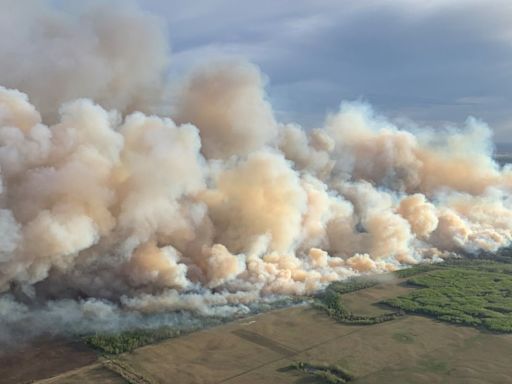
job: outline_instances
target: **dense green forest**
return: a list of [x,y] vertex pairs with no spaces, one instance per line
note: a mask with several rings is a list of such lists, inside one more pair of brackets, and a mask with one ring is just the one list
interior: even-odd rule
[[472,260],[464,259],[441,264],[431,270],[411,277],[406,283],[419,287],[407,296],[390,299],[384,302],[395,308],[409,312],[427,315],[453,323],[483,327],[489,330],[499,332],[512,332],[512,265],[506,260]]

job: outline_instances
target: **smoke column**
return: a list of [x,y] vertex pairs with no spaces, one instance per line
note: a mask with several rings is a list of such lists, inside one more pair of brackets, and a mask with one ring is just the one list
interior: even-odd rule
[[0,231],[0,344],[23,332],[103,330],[140,324],[148,316],[162,314],[159,321],[172,322],[177,311],[227,316],[244,310],[248,304],[280,295],[301,295],[318,291],[332,281],[362,274],[390,271],[424,261],[438,261],[457,253],[494,252],[512,240],[511,167],[500,167],[492,160],[492,131],[482,122],[470,117],[463,127],[422,128],[412,124],[397,124],[375,113],[367,103],[345,102],[316,129],[278,122],[265,95],[263,76],[255,65],[241,61],[219,61],[195,68],[182,80],[168,117],[153,115],[153,107],[162,104],[168,58],[166,32],[155,18],[131,6],[118,7],[99,5],[66,12],[53,9],[45,3],[2,0],[0,32],[13,38],[0,40]]

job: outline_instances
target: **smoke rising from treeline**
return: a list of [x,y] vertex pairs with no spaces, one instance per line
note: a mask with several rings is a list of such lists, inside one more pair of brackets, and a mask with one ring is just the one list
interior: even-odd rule
[[0,293],[0,343],[29,323],[34,332],[71,327],[79,331],[136,325],[146,316],[175,311],[189,311],[207,315],[229,315],[243,310],[250,303],[277,295],[300,295],[315,292],[330,282],[360,274],[390,271],[423,261],[435,261],[458,252],[494,251],[509,244],[512,237],[512,168],[498,166],[492,159],[492,131],[482,122],[470,117],[463,127],[422,127],[409,123],[398,124],[375,113],[367,103],[343,102],[337,112],[326,117],[324,126],[312,129],[277,121],[265,93],[265,81],[257,66],[238,60],[216,61],[193,69],[181,83],[168,117],[152,115],[153,106],[162,103],[168,59],[168,45],[160,21],[131,5],[120,7],[96,5],[71,12],[57,11],[43,2],[25,3],[3,0],[0,27],[3,37],[0,42]]

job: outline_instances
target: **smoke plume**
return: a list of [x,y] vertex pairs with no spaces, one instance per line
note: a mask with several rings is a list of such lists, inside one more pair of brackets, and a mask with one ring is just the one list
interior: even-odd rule
[[423,128],[398,124],[375,113],[369,105],[359,102],[343,102],[338,112],[328,115],[323,126],[312,129],[277,121],[264,91],[265,79],[255,65],[231,60],[210,63],[192,70],[183,81],[170,116],[151,115],[153,104],[164,103],[160,98],[168,57],[165,33],[156,19],[132,6],[115,7],[100,5],[72,11],[58,11],[45,4],[2,0],[7,11],[0,13],[0,32],[11,37],[0,41],[0,232],[0,341],[4,342],[25,326],[37,333],[50,329],[99,330],[135,325],[158,313],[168,322],[177,311],[226,316],[246,310],[251,303],[281,295],[305,295],[324,288],[329,282],[361,274],[390,271],[424,261],[438,261],[455,253],[494,252],[512,240],[512,168],[498,166],[492,159],[492,135],[488,125],[470,117],[462,127]]

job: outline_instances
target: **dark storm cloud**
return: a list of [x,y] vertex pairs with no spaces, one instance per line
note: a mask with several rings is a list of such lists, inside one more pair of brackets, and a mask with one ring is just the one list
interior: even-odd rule
[[362,98],[374,104],[381,112],[395,116],[404,116],[432,124],[448,121],[461,122],[470,114],[482,118],[494,127],[499,141],[507,140],[508,128],[512,129],[510,110],[512,98],[512,3],[504,0],[478,1],[432,1],[428,2],[406,1],[226,1],[195,1],[191,4],[177,1],[166,2],[153,0],[142,4],[150,11],[155,11],[169,21],[174,54],[174,68],[178,71],[195,62],[222,55],[244,56],[257,63],[270,78],[269,93],[282,119],[295,119],[307,125],[320,124],[326,111],[336,110],[340,100]]

